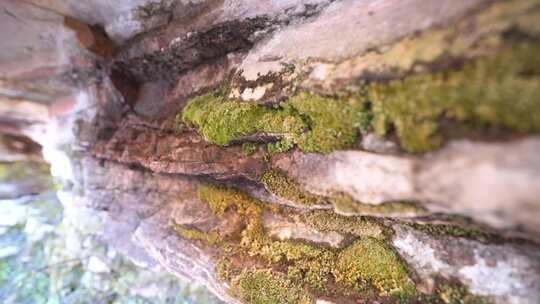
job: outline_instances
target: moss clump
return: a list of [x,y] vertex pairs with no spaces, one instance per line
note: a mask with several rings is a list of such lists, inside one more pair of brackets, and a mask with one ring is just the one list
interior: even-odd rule
[[365,115],[361,111],[365,105],[357,98],[328,98],[306,93],[301,93],[291,98],[277,107],[273,108],[255,104],[230,100],[224,97],[210,93],[191,99],[184,109],[182,116],[183,121],[196,126],[201,134],[209,141],[218,145],[225,146],[235,139],[258,133],[274,134],[280,136],[282,140],[268,145],[269,152],[274,153],[282,152],[291,148],[296,144],[301,149],[308,152],[319,152],[326,153],[351,146],[357,138],[356,129],[365,124]]
[[446,283],[438,286],[436,290],[436,293],[442,302],[446,304],[487,304],[491,302],[488,299],[484,297],[471,294],[466,287],[461,284],[450,283]]
[[328,249],[317,247],[299,242],[287,241],[270,241],[261,248],[258,254],[273,264],[282,264],[287,265],[289,275],[294,274],[297,282],[315,289],[321,290],[325,290],[325,286],[329,278],[331,277],[336,256],[334,251]]
[[292,107],[286,106],[276,109],[249,103],[232,101],[220,96],[210,93],[208,94],[196,97],[190,100],[183,112],[182,117],[185,122],[193,124],[198,127],[199,132],[209,141],[218,145],[224,146],[229,144],[232,140],[261,132],[271,134],[277,134],[287,138],[296,136],[308,127],[301,117],[296,113]]
[[236,296],[247,303],[254,304],[304,304],[313,303],[313,299],[308,294],[304,292],[302,288],[281,275],[267,270],[244,270],[238,277],[233,280],[231,292]]
[[246,194],[242,192],[232,188],[222,186],[218,186],[210,184],[201,184],[198,188],[198,195],[201,200],[207,203],[216,216],[222,216],[230,206],[235,206],[237,212],[243,215],[248,215],[254,217],[259,217],[262,212],[262,206],[260,202]]
[[303,190],[302,188],[294,179],[290,178],[285,174],[278,170],[272,169],[265,172],[261,178],[261,181],[267,190],[281,197],[296,203],[304,205],[313,205],[328,204],[322,197],[310,194]]
[[390,126],[394,126],[402,147],[409,152],[424,152],[440,146],[443,141],[439,121],[443,118],[464,124],[470,128],[480,129],[491,126],[499,126],[513,130],[525,132],[540,132],[540,61],[537,55],[540,51],[539,44],[517,44],[493,56],[482,58],[464,65],[461,69],[432,74],[409,76],[402,80],[397,80],[386,83],[373,83],[368,86],[368,99],[372,102],[374,118],[373,125],[376,131],[381,135],[387,134]]
[[358,202],[348,195],[344,194],[337,194],[328,199],[333,205],[336,211],[339,212],[348,214],[375,215],[394,216],[407,214],[414,215],[421,215],[426,213],[426,209],[414,203],[405,201],[398,201],[386,202],[375,205]]
[[350,147],[354,144],[357,138],[358,128],[366,126],[366,117],[367,104],[356,96],[336,98],[329,98],[320,96],[305,92],[303,92],[295,96],[291,97],[288,101],[300,115],[306,118],[309,123],[310,131],[299,134],[296,140],[299,148],[307,152],[317,152],[328,153],[334,150]]
[[368,237],[363,237],[353,243],[339,254],[335,273],[337,282],[354,288],[361,292],[365,290],[367,284],[374,286],[379,292],[380,295],[388,295],[406,298],[415,294],[415,286],[412,280],[410,279],[406,269],[395,252],[390,249],[383,241]]
[[478,240],[487,240],[497,238],[497,236],[483,231],[475,227],[465,227],[460,225],[452,224],[429,224],[411,223],[407,223],[407,225],[415,229],[429,234],[435,236],[439,237],[443,237],[447,236]]
[[[371,82],[356,93],[348,96],[328,97],[303,92],[291,97],[274,108],[227,99],[222,95],[208,94],[193,98],[185,108],[182,114],[183,121],[196,126],[201,134],[210,142],[223,146],[228,145],[233,140],[258,133],[274,134],[280,136],[280,140],[266,146],[271,154],[285,151],[296,145],[303,151],[325,153],[354,146],[359,130],[373,129],[381,136],[389,135],[394,130],[403,149],[410,152],[423,152],[439,147],[443,142],[444,133],[475,130],[486,131],[493,129],[510,130],[521,132],[540,132],[540,61],[537,55],[540,51],[538,43],[508,41],[507,47],[496,54],[477,59],[465,64],[460,68],[425,74],[411,75],[399,80]],[[448,121],[453,128],[440,126]]]
[[[264,228],[262,218],[265,211],[274,208],[266,205],[235,189],[210,185],[201,185],[198,193],[202,200],[207,202],[215,214],[219,216],[231,210],[241,215],[244,220],[243,229],[239,234],[239,238],[234,238],[234,244],[227,253],[232,256],[252,257],[267,267],[280,270],[284,278],[287,274],[286,285],[293,284],[298,287],[306,287],[327,293],[330,280],[338,283],[333,292],[343,292],[348,288],[366,284],[363,291],[358,288],[356,292],[366,292],[365,296],[397,296],[404,297],[411,296],[414,291],[414,287],[398,257],[384,242],[385,235],[389,233],[383,226],[367,218],[338,216],[328,211],[313,211],[299,215],[304,221],[320,231],[334,231],[348,234],[358,239],[354,243],[343,249],[328,248],[291,240],[275,240],[269,237]],[[275,294],[270,294],[263,288],[257,293],[245,285],[239,285],[243,278],[260,279],[260,283],[271,274],[267,272],[244,270],[243,274],[231,280],[236,284],[236,295],[246,301],[270,301]],[[223,261],[218,264],[218,273],[225,278],[233,278],[231,262]],[[249,294],[239,292],[238,288],[251,290]],[[195,234],[197,239],[207,240],[206,237]],[[278,207],[271,212],[286,212]],[[373,285],[378,292],[373,293]],[[349,278],[349,272],[354,274]],[[256,274],[257,278],[250,277]]]
[[308,224],[319,231],[327,232],[334,231],[353,235],[359,237],[367,236],[380,239],[384,239],[385,235],[390,234],[389,228],[386,227],[376,221],[366,217],[352,216],[342,216],[326,210],[314,210],[316,211],[311,211],[302,215],[302,221]]
[[243,143],[242,146],[242,152],[243,152],[245,156],[249,156],[253,154],[257,151],[257,145],[253,143]]
[[43,182],[44,185],[51,185],[52,187],[53,182],[50,174],[50,170],[49,166],[45,163],[35,162],[25,162],[20,161],[16,162],[0,162],[0,182],[13,182],[22,180],[27,179],[38,179]]
[[219,278],[227,282],[230,282],[233,278],[235,274],[235,270],[232,262],[227,258],[221,258],[216,264],[216,272]]
[[212,245],[216,244],[221,240],[218,234],[214,232],[204,232],[194,228],[190,228],[179,225],[175,223],[173,227],[174,229],[182,238],[190,240],[199,240],[203,242],[208,245]]

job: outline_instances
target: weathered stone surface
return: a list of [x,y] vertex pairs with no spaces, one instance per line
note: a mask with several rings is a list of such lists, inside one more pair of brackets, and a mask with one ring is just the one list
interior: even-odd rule
[[[104,239],[143,268],[161,269],[204,284],[227,303],[536,303],[540,300],[539,207],[540,181],[537,95],[540,89],[537,57],[515,58],[538,49],[540,4],[533,0],[491,1],[150,1],[5,1],[0,12],[5,47],[0,48],[0,130],[9,159],[36,154],[34,142],[42,146],[43,159],[51,163],[51,173],[66,185],[57,193],[72,215],[95,209],[100,218],[79,224],[100,231]],[[196,97],[201,101],[188,120],[182,112]],[[393,106],[383,95],[408,90]],[[107,273],[107,267],[93,258],[96,273]]]

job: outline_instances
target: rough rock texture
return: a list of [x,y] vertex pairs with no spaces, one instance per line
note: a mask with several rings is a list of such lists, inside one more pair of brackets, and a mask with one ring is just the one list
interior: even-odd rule
[[54,175],[66,181],[59,193],[60,200],[103,212],[107,241],[142,267],[160,267],[176,275],[201,282],[222,299],[231,303],[534,303],[540,302],[540,201],[540,61],[540,1],[530,0],[486,1],[385,0],[371,1],[76,1],[8,1],[1,3],[2,47],[0,51],[0,130],[3,134],[1,159],[15,159],[36,154],[37,142]]

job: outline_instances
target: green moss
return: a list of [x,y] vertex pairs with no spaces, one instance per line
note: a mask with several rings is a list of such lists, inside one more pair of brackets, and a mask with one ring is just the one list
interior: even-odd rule
[[265,172],[261,178],[261,181],[267,190],[281,197],[296,203],[304,205],[314,205],[327,204],[323,197],[310,194],[303,190],[301,186],[293,179],[288,177],[285,173],[275,169],[272,169]]
[[231,292],[236,296],[247,303],[254,304],[304,304],[313,303],[313,299],[303,291],[301,287],[295,284],[282,275],[266,270],[244,270],[233,282]]
[[357,128],[365,125],[366,115],[359,111],[367,105],[356,98],[328,98],[306,93],[301,93],[291,98],[278,107],[272,108],[251,103],[234,101],[211,93],[190,99],[181,116],[185,122],[196,126],[201,134],[209,141],[218,145],[226,146],[233,140],[258,133],[275,134],[281,136],[281,140],[267,146],[270,153],[277,153],[285,151],[296,145],[304,151],[328,153],[336,149],[341,149],[351,146],[357,138]]
[[330,98],[318,96],[307,92],[303,92],[290,98],[288,102],[309,122],[310,131],[299,134],[296,140],[299,148],[307,152],[317,152],[328,153],[334,150],[350,147],[354,144],[357,138],[357,129],[365,124],[366,118],[364,114],[366,104],[357,97]]
[[182,226],[183,225],[174,224],[174,229],[182,238],[190,240],[198,240],[203,242],[208,245],[215,245],[221,240],[218,234],[214,232],[203,232],[198,229],[194,228],[190,228]]
[[242,152],[243,152],[245,156],[249,156],[253,154],[257,151],[257,145],[253,143],[249,143],[243,143],[242,146]]
[[326,232],[334,231],[349,234],[360,237],[365,236],[369,236],[375,238],[384,239],[386,234],[392,234],[386,227],[374,220],[366,217],[354,216],[342,216],[326,210],[314,210],[302,215],[302,221],[308,224],[319,231]]
[[367,284],[374,286],[379,292],[380,295],[389,295],[401,297],[409,297],[415,294],[415,286],[413,282],[409,277],[406,269],[395,252],[390,249],[383,241],[368,237],[364,237],[357,240],[339,254],[335,272],[336,278],[336,282],[355,288],[360,292],[364,291]]
[[373,105],[374,120],[373,126],[380,135],[388,134],[390,124],[394,126],[402,147],[409,152],[424,152],[440,146],[443,141],[439,121],[444,118],[466,125],[471,128],[480,129],[492,126],[498,126],[522,132],[540,132],[540,61],[537,55],[540,51],[538,44],[515,44],[509,49],[502,51],[496,55],[479,59],[464,65],[462,69],[431,74],[409,76],[402,80],[397,80],[386,83],[371,83],[368,88],[368,97]]
[[471,294],[465,286],[461,284],[451,283],[446,283],[438,286],[436,290],[437,295],[443,303],[448,304],[487,304],[491,302],[488,299],[484,297]]
[[[232,251],[227,253],[231,256],[239,256],[252,257],[267,267],[278,269],[283,277],[287,276],[286,281],[299,287],[306,287],[327,293],[330,281],[335,281],[342,292],[353,287],[359,292],[373,293],[373,286],[378,291],[373,295],[406,297],[414,294],[414,286],[408,277],[405,269],[395,253],[384,244],[385,235],[390,233],[384,226],[367,218],[338,216],[329,211],[311,211],[299,215],[303,221],[320,231],[334,231],[350,235],[358,238],[354,243],[343,249],[327,248],[294,240],[274,240],[267,235],[262,223],[263,212],[268,211],[275,213],[287,212],[280,207],[271,207],[235,189],[210,185],[201,185],[199,191],[200,198],[207,202],[216,215],[220,216],[229,210],[236,212],[244,219],[243,229],[240,233],[240,237]],[[236,279],[236,295],[247,301],[261,301],[270,299],[265,289],[261,289],[256,295],[253,290],[248,294],[238,291],[240,279]],[[231,262],[222,260],[217,267],[218,274],[226,278],[231,278]],[[213,237],[201,235],[190,230],[189,234],[192,239],[199,239],[209,242],[213,242]],[[358,287],[364,283],[363,291]],[[255,274],[251,271],[245,273]]]
[[216,266],[216,272],[219,278],[224,281],[229,282],[232,280],[235,275],[235,268],[232,263],[230,259],[226,258],[222,258],[217,261]]
[[417,230],[419,230],[434,236],[441,237],[447,236],[464,238],[478,240],[483,240],[492,239],[497,237],[496,235],[485,232],[475,227],[467,227],[455,224],[429,224],[411,223],[407,223],[407,225]]
[[273,264],[281,264],[288,265],[288,275],[295,274],[297,282],[315,289],[321,290],[325,290],[325,285],[332,274],[334,262],[336,257],[334,252],[331,250],[310,245],[295,241],[270,241],[260,248],[259,254]]
[[454,128],[447,127],[443,130],[440,123],[450,121],[458,129],[467,131],[474,130],[486,131],[495,128],[520,132],[540,132],[540,61],[537,55],[540,51],[538,43],[521,43],[508,41],[508,47],[495,54],[465,63],[461,68],[432,73],[412,75],[399,80],[371,82],[356,93],[348,96],[326,97],[302,91],[274,108],[227,99],[222,95],[208,94],[193,98],[185,108],[182,114],[183,121],[196,126],[201,134],[210,142],[223,146],[228,145],[233,140],[258,133],[278,134],[282,140],[266,145],[269,153],[278,153],[288,150],[295,145],[303,151],[327,153],[335,150],[352,147],[356,141],[358,131],[373,129],[381,136],[389,135],[394,129],[403,149],[410,152],[424,152],[438,147],[444,142],[444,134],[455,132]]
[[291,107],[287,106],[276,109],[250,103],[233,101],[210,93],[191,99],[184,109],[182,116],[184,121],[193,124],[198,127],[199,132],[210,142],[223,146],[228,145],[232,140],[260,132],[282,135],[285,138],[295,136],[308,127],[303,120]]
[[375,205],[358,202],[348,195],[344,194],[337,194],[328,199],[333,204],[336,211],[341,213],[367,215],[377,215],[392,216],[408,214],[409,215],[419,215],[426,214],[426,209],[414,203],[405,201],[398,201],[386,202]]

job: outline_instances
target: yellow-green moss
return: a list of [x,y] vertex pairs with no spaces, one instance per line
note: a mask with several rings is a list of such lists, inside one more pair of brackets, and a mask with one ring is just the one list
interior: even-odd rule
[[470,293],[466,287],[461,284],[450,283],[446,283],[438,286],[436,290],[437,295],[444,304],[486,304],[490,303],[489,299],[481,296],[477,296]]
[[369,124],[370,116],[367,112],[367,103],[356,96],[347,97],[331,98],[319,96],[308,92],[303,92],[290,98],[288,101],[297,112],[304,117],[306,117],[310,128],[309,132],[305,132],[298,135],[296,142],[299,148],[307,152],[320,152],[327,153],[339,149],[350,147],[354,144],[357,138],[358,128],[363,127]]
[[374,220],[366,217],[354,216],[344,216],[336,214],[331,211],[323,210],[315,210],[303,214],[301,217],[304,222],[316,229],[323,232],[328,232],[332,231],[349,234],[360,237],[364,236],[368,236],[381,239],[384,239],[386,234],[391,234],[391,231],[386,227]]
[[327,204],[323,197],[310,194],[303,190],[301,186],[293,179],[289,177],[284,173],[276,169],[272,169],[265,172],[261,178],[261,181],[267,190],[281,197],[296,203],[306,205],[310,205]]
[[231,291],[234,295],[238,297],[246,303],[253,304],[304,304],[313,303],[313,299],[299,286],[295,284],[279,273],[275,273],[269,270],[256,270],[244,270],[238,277],[233,280]]
[[0,162],[0,182],[14,182],[19,180],[30,179],[38,177],[45,185],[53,185],[52,177],[50,175],[50,170],[49,166],[45,163],[37,162],[26,162],[19,161],[15,162]]
[[243,215],[254,217],[258,217],[261,215],[262,209],[261,203],[257,200],[242,192],[232,188],[228,187],[209,184],[201,184],[198,188],[198,195],[201,200],[207,203],[215,215],[221,216],[231,206],[235,206],[237,212]]
[[242,152],[243,152],[245,156],[249,156],[253,154],[257,151],[257,146],[256,144],[247,142],[242,144]]
[[288,274],[295,273],[297,281],[302,285],[306,285],[312,288],[320,290],[325,290],[325,286],[329,278],[332,274],[334,262],[336,258],[335,252],[329,249],[322,248],[306,244],[296,241],[270,241],[261,248],[258,254],[273,264],[283,264],[288,265]]
[[[384,226],[367,218],[338,216],[329,211],[313,211],[300,214],[300,218],[319,231],[334,231],[350,235],[358,239],[350,245],[342,249],[327,248],[294,240],[274,240],[268,236],[262,223],[262,218],[264,211],[280,212],[274,207],[270,207],[246,194],[234,189],[211,185],[201,185],[199,191],[200,198],[207,202],[216,215],[221,216],[228,210],[233,210],[244,217],[244,227],[240,234],[240,239],[229,254],[236,255],[244,255],[264,261],[268,267],[283,269],[280,273],[287,276],[287,284],[294,284],[299,287],[307,287],[323,292],[327,291],[329,280],[336,281],[338,289],[343,290],[353,287],[357,288],[355,292],[366,292],[371,295],[375,287],[379,296],[391,296],[408,297],[414,293],[414,286],[408,277],[404,266],[394,252],[384,243],[385,235],[390,233]],[[236,291],[236,295],[245,300],[261,301],[268,299],[265,289],[261,289],[262,294],[256,294],[252,291],[249,296]],[[218,273],[224,277],[231,277],[231,263],[222,261],[218,266]],[[212,242],[212,237],[203,236],[190,230],[190,238]],[[232,279],[239,282],[242,278]],[[363,284],[363,291],[358,287]],[[263,276],[259,272],[256,276]],[[353,276],[348,276],[349,271]],[[238,282],[235,288],[239,288]]]
[[483,130],[494,127],[521,132],[540,132],[540,61],[537,55],[540,51],[540,46],[536,43],[508,42],[508,47],[495,54],[480,58],[464,64],[461,68],[432,73],[412,75],[400,80],[369,83],[355,94],[339,97],[325,97],[302,91],[274,108],[231,100],[215,94],[208,94],[193,98],[185,108],[182,117],[185,122],[196,126],[201,134],[209,141],[222,146],[227,145],[233,140],[260,132],[279,135],[282,139],[267,146],[271,153],[283,152],[296,145],[303,151],[328,153],[334,150],[354,146],[359,129],[373,129],[383,137],[394,129],[403,149],[410,152],[424,152],[440,146],[444,139],[441,130],[441,120],[450,121],[467,130]]
[[227,258],[221,258],[217,261],[216,266],[216,272],[219,278],[227,282],[230,282],[233,278],[235,274],[234,268],[232,262]]
[[268,145],[269,152],[274,153],[286,151],[296,144],[301,149],[308,152],[321,152],[326,153],[351,146],[357,138],[357,128],[366,125],[366,115],[363,111],[366,103],[357,98],[328,98],[304,92],[292,97],[287,101],[274,108],[264,106],[251,103],[234,101],[212,93],[196,97],[190,100],[182,114],[183,121],[196,126],[201,134],[210,142],[223,146],[228,145],[231,141],[242,137],[259,133],[275,134],[281,137],[280,141]]
[[415,286],[413,282],[410,278],[405,267],[398,257],[396,253],[387,246],[383,241],[368,237],[363,237],[356,241],[340,253],[337,260],[335,273],[337,282],[357,289],[361,292],[366,289],[366,284],[372,285],[378,290],[380,295],[389,295],[407,298],[415,294]]
[[457,237],[478,240],[484,240],[498,238],[494,234],[483,231],[476,227],[457,225],[459,224],[432,224],[428,223],[424,224],[418,223],[407,223],[407,225],[417,230],[422,231],[427,233],[438,237],[445,236]]
[[396,201],[386,202],[375,205],[358,202],[348,195],[344,194],[336,194],[329,198],[329,200],[333,205],[337,212],[348,214],[371,215],[398,216],[401,215],[419,215],[426,214],[426,209],[414,203],[405,201]]
[[203,242],[208,245],[213,245],[219,242],[220,238],[218,234],[214,232],[203,232],[198,229],[194,228],[190,228],[182,226],[183,225],[174,224],[174,229],[182,238],[190,240],[199,240]]
[[445,118],[475,129],[493,126],[499,126],[513,130],[525,132],[540,132],[540,60],[538,56],[540,46],[536,44],[515,44],[510,48],[495,55],[479,59],[465,65],[460,69],[431,74],[409,76],[402,80],[397,80],[386,83],[371,83],[368,88],[368,97],[373,105],[374,120],[373,126],[380,135],[387,135],[390,125],[394,126],[402,147],[409,152],[423,152],[438,147],[443,141],[439,121]]
[[197,126],[200,133],[209,141],[218,145],[224,146],[229,144],[233,140],[245,136],[261,132],[281,135],[285,138],[295,136],[308,127],[300,116],[296,113],[292,107],[286,106],[276,109],[245,102],[237,102],[233,100],[229,100],[221,96],[210,93],[205,95],[192,98],[184,109],[182,116],[184,121]]

